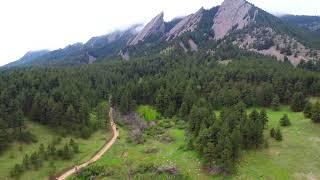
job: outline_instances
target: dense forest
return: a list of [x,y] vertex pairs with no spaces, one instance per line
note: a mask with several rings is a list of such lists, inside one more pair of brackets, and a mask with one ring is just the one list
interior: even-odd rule
[[[245,110],[248,107],[271,107],[275,109],[281,104],[290,104],[294,111],[303,111],[306,106],[305,98],[309,96],[318,96],[320,91],[320,78],[317,73],[295,67],[287,62],[280,62],[268,57],[252,54],[242,54],[241,50],[230,49],[224,57],[233,60],[221,61],[216,57],[201,53],[192,53],[186,54],[180,51],[160,55],[148,56],[127,62],[119,61],[110,61],[105,63],[65,68],[28,68],[0,71],[0,151],[4,150],[12,141],[32,142],[33,136],[24,125],[26,118],[54,128],[60,133],[77,135],[84,138],[88,137],[97,127],[96,123],[89,121],[89,114],[100,102],[112,97],[111,102],[121,113],[125,114],[136,109],[137,104],[148,104],[153,105],[166,117],[178,117],[188,123],[188,147],[196,150],[206,159],[209,166],[217,165],[227,172],[233,172],[234,164],[239,155],[239,150],[261,147],[264,142],[263,131],[269,118],[264,111],[247,114]],[[214,110],[222,110],[219,116],[214,114]],[[314,121],[319,121],[315,114]]]

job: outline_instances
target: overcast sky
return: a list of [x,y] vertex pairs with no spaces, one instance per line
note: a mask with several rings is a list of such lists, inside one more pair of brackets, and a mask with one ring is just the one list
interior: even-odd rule
[[[135,23],[145,23],[162,11],[165,13],[165,19],[169,20],[177,16],[182,16],[196,11],[202,7],[209,8],[221,4],[222,0],[0,0],[0,66],[22,57],[28,50],[49,49],[51,50],[64,47],[69,44],[87,41],[90,37],[105,34],[116,29],[121,29]],[[248,1],[263,9],[273,13],[283,13],[313,15],[320,15],[320,0],[250,0]]]

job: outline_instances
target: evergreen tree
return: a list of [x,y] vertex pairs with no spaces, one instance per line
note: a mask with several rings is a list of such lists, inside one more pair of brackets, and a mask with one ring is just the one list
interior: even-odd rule
[[317,102],[312,108],[311,116],[311,120],[315,123],[320,123],[320,103]]
[[99,128],[105,128],[110,126],[107,126],[108,122],[107,122],[109,117],[108,116],[108,112],[107,108],[106,103],[99,103],[96,109],[97,113],[97,117],[98,125]]
[[1,118],[0,116],[0,152],[4,151],[8,146],[8,134],[6,130],[7,126],[6,128],[6,124]]
[[284,114],[282,118],[280,120],[280,125],[283,126],[290,126],[291,124],[290,120],[289,119],[287,114]]
[[30,167],[30,160],[28,154],[26,154],[23,159],[23,164],[22,162],[24,169],[29,169]]
[[279,127],[276,131],[275,135],[275,139],[278,141],[282,141],[283,138],[282,135],[280,128]]
[[39,158],[45,158],[45,153],[46,155],[45,149],[43,144],[40,144],[38,152],[39,156]]
[[23,172],[23,167],[19,164],[15,164],[15,166],[13,168],[10,173],[11,177],[19,177]]
[[265,109],[262,109],[260,113],[260,122],[261,120],[265,129],[267,127],[268,119],[267,113]]
[[79,153],[79,146],[76,142],[75,143],[73,139],[70,139],[69,145],[70,145],[74,153]]
[[276,132],[275,128],[272,128],[270,131],[270,136],[273,138],[275,138]]
[[68,160],[71,159],[72,155],[72,153],[71,152],[68,144],[65,144],[64,149],[63,147],[63,152],[62,157],[64,160]]
[[273,100],[272,98],[271,106],[274,111],[278,111],[279,109],[280,103],[280,99],[278,95],[274,95]]
[[68,125],[67,126],[67,128],[73,128],[73,129],[75,128],[71,126],[73,125],[71,124],[76,123],[76,113],[74,108],[71,104],[67,109],[66,113],[65,114],[65,120],[64,124]]
[[305,106],[306,102],[305,98],[303,94],[304,93],[298,92],[300,93],[295,93],[293,96],[293,98],[291,102],[291,109],[295,112],[299,112],[303,110]]
[[224,141],[225,143],[221,156],[221,166],[225,171],[230,172],[230,173],[234,171],[234,164],[232,155],[233,155],[232,149],[232,145],[229,137],[227,136],[226,136]]
[[303,112],[304,112],[304,116],[307,118],[311,118],[312,116],[312,105],[309,101],[305,106]]
[[240,151],[242,143],[242,138],[240,130],[240,128],[238,127],[236,128],[232,131],[231,137],[232,147],[232,157],[233,161],[237,161],[235,160],[238,159],[240,154]]

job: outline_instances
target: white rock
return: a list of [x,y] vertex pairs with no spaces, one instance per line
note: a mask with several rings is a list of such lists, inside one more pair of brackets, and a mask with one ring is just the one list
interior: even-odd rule
[[184,18],[169,31],[166,36],[167,37],[166,40],[168,41],[180,36],[181,35],[186,32],[191,32],[195,31],[198,26],[201,19],[203,15],[204,11],[204,9],[202,8],[199,10],[194,14],[192,14]]
[[135,45],[139,43],[141,41],[143,41],[151,35],[153,34],[160,33],[164,33],[165,29],[165,23],[163,18],[164,16],[163,12],[162,12],[154,18],[138,33],[132,40],[128,42],[128,45]]
[[241,29],[248,25],[252,20],[249,15],[249,10],[253,7],[251,4],[244,0],[225,0],[220,7],[214,19],[214,23],[212,28],[214,32],[216,41],[217,39],[221,39],[227,35],[230,30],[236,26],[237,26],[237,29]]

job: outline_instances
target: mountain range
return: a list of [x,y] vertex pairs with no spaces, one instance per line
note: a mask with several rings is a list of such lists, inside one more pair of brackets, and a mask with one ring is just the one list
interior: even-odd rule
[[155,17],[140,30],[141,25],[134,25],[125,30],[113,32],[104,36],[94,37],[84,44],[78,43],[53,51],[42,50],[42,51],[29,52],[20,59],[5,66],[6,67],[43,66],[72,66],[84,64],[90,64],[113,59],[120,60],[128,60],[138,57],[154,54],[165,54],[177,51],[181,51],[185,53],[203,52],[208,55],[215,56],[223,61],[223,56],[217,56],[218,49],[222,47],[234,47],[245,51],[262,55],[271,56],[281,61],[288,60],[296,65],[303,61],[317,61],[320,57],[320,17],[312,16],[297,16],[289,15],[277,17],[267,12],[244,0],[225,0],[221,5],[210,9],[200,9],[196,12],[182,18],[176,18],[168,22],[164,22],[164,13],[162,12]]

